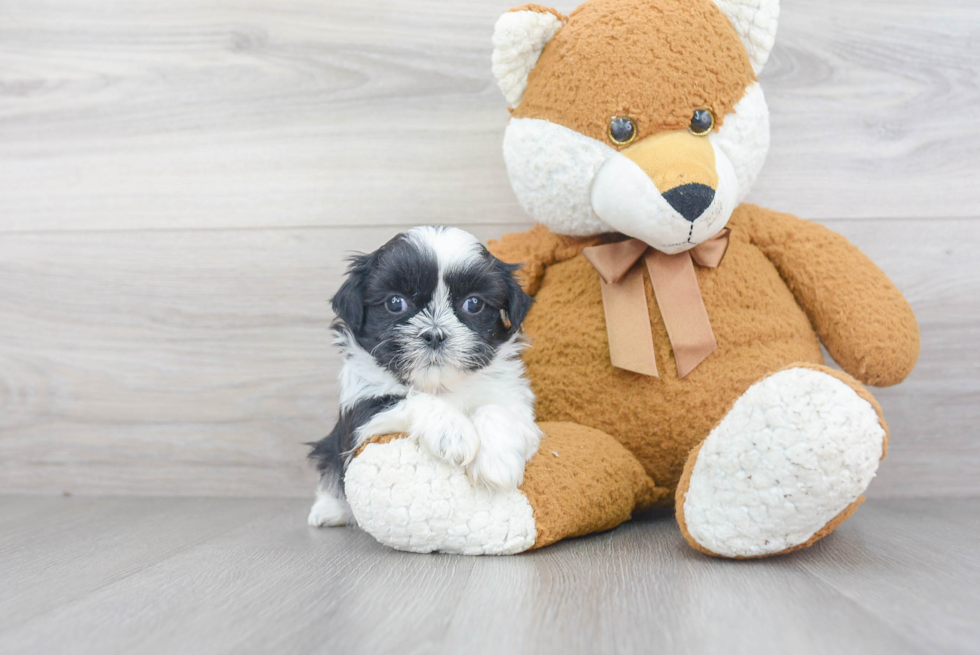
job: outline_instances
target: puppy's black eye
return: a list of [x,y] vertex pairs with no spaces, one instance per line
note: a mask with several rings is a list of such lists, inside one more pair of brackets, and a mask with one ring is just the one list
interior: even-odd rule
[[696,109],[694,113],[688,129],[692,133],[698,136],[702,136],[706,135],[713,129],[715,120],[711,111],[707,109]]
[[405,299],[399,296],[392,296],[385,302],[385,306],[388,311],[394,314],[399,314],[404,313],[407,309],[407,303]]
[[479,298],[474,296],[466,299],[463,304],[463,309],[466,313],[473,314],[478,314],[485,308],[485,302]]
[[608,130],[608,136],[611,142],[619,146],[624,146],[629,144],[636,138],[638,130],[635,121],[630,117],[617,117],[610,119]]

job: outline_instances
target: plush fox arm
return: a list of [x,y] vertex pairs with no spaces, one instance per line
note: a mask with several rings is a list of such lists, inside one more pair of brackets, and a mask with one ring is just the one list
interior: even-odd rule
[[488,245],[489,251],[500,260],[512,264],[521,264],[522,268],[518,273],[522,285],[527,293],[532,296],[536,294],[547,266],[576,257],[585,248],[601,241],[600,237],[581,239],[558,235],[551,232],[541,224],[526,232],[505,234],[500,240],[491,240]]
[[844,370],[864,383],[875,386],[891,386],[904,380],[913,369],[919,354],[919,332],[917,322],[911,308],[901,293],[880,269],[844,237],[820,225],[789,215],[744,204],[738,212],[737,226],[748,229],[751,241],[760,248],[777,269],[806,313],[829,353]]

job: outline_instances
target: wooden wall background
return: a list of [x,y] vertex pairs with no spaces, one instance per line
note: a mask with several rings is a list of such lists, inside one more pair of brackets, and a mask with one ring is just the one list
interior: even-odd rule
[[[499,145],[508,113],[490,74],[490,36],[495,18],[517,0],[44,0],[0,0],[0,492],[281,496],[308,495],[313,482],[302,444],[329,430],[335,413],[337,359],[329,343],[329,298],[337,285],[345,252],[374,248],[404,226],[430,222],[462,225],[487,238],[529,225],[507,184]],[[878,393],[893,428],[891,455],[871,493],[875,497],[969,495],[980,492],[980,156],[980,4],[973,0],[784,0],[778,46],[762,78],[773,111],[773,149],[751,201],[819,220],[850,237],[893,277],[917,309],[923,332],[923,358],[907,384]]]

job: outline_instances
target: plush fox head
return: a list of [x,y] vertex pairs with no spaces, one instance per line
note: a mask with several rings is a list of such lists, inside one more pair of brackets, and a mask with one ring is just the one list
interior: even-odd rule
[[506,14],[495,25],[493,69],[513,112],[504,141],[504,154],[512,185],[525,210],[556,233],[579,236],[618,231],[670,254],[686,251],[720,233],[760,172],[769,146],[768,108],[756,77],[766,62],[774,42],[779,8],[778,0],[589,0],[568,17],[538,5],[525,5]]

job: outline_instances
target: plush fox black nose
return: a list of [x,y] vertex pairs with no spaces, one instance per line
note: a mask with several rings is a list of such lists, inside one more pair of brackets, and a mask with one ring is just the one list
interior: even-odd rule
[[420,336],[427,345],[433,348],[437,348],[442,345],[446,338],[445,332],[439,329],[431,329],[422,332]]
[[679,213],[688,221],[693,222],[703,214],[711,204],[715,196],[715,190],[708,186],[694,183],[676,187],[662,194],[663,198]]

